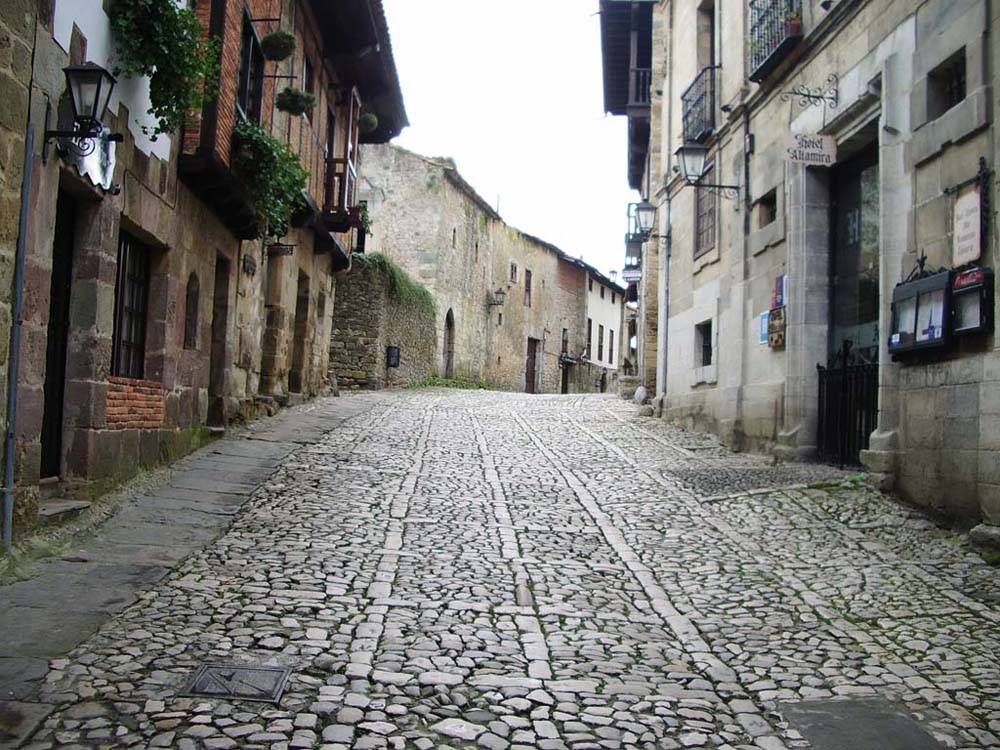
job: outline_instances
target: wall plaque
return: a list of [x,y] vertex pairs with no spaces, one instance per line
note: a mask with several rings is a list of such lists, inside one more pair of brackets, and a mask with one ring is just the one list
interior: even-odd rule
[[955,267],[966,265],[979,259],[981,255],[981,235],[982,225],[981,216],[982,210],[981,187],[978,183],[967,187],[959,192],[954,204],[953,224],[954,228],[953,237],[953,263]]
[[836,142],[833,136],[825,135],[789,134],[786,143],[786,160],[793,163],[800,163],[815,166],[831,166],[836,162],[837,154]]
[[786,318],[785,314],[786,308],[782,306],[770,310],[768,318],[768,344],[771,349],[785,349]]

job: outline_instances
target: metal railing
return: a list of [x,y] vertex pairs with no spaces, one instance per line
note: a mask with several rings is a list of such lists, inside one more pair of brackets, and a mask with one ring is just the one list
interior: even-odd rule
[[715,96],[715,72],[719,66],[709,66],[702,69],[698,74],[691,85],[681,95],[682,105],[684,138],[688,141],[703,141],[714,130],[716,105]]
[[750,16],[749,35],[749,80],[756,82],[763,80],[784,58],[802,37],[802,13],[801,0],[750,0],[749,7]]
[[629,235],[626,239],[625,269],[637,269],[641,268],[642,250],[643,239]]
[[651,93],[652,71],[648,68],[632,68],[630,72],[629,83],[629,94],[628,105],[631,107],[646,107],[650,106],[651,100]]

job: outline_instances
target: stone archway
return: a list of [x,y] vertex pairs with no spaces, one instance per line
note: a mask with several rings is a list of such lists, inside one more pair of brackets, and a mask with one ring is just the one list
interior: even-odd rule
[[454,376],[454,357],[455,335],[455,326],[453,310],[449,309],[446,316],[445,327],[442,351],[443,355],[443,363],[442,374],[445,379],[452,379]]

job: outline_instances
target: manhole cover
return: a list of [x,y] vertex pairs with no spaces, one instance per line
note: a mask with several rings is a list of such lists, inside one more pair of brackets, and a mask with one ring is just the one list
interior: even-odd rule
[[879,701],[810,701],[806,702],[780,704],[779,710],[791,727],[799,732],[811,743],[814,750],[933,750],[942,750],[942,746],[907,714],[890,704]]
[[250,667],[220,664],[202,665],[195,673],[183,695],[278,703],[292,669],[280,667]]

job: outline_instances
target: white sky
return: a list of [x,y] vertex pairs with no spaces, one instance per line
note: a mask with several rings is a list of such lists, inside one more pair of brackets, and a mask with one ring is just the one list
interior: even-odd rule
[[494,208],[499,194],[499,211],[507,223],[559,246],[570,255],[580,256],[604,273],[623,268],[627,202],[637,199],[627,186],[627,118],[604,116],[598,10],[598,0],[384,0],[390,32],[410,125],[393,143],[428,156],[451,156],[462,174]]

